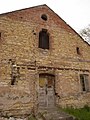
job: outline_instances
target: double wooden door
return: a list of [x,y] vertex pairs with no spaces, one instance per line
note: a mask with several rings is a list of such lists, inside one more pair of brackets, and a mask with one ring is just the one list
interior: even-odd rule
[[54,107],[55,105],[55,92],[54,94],[55,90],[54,92],[55,81],[55,77],[53,75],[47,74],[40,74],[39,77],[39,92],[38,96],[39,94],[38,98],[39,102],[39,107]]

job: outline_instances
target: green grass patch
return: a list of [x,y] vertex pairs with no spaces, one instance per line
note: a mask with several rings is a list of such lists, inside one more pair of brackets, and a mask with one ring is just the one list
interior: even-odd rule
[[89,108],[86,104],[84,107],[79,109],[71,108],[64,108],[63,111],[72,115],[76,117],[77,118],[79,119],[77,120],[90,120],[90,106]]

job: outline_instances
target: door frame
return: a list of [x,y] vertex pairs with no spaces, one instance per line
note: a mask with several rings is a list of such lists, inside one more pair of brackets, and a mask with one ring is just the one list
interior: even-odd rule
[[[46,76],[45,77],[47,76],[47,80],[49,77],[52,77],[53,81],[53,90],[54,94],[53,92],[54,97],[53,95],[54,99],[54,106],[56,104],[55,95],[55,75],[50,73],[39,73],[39,79],[41,75],[42,76]],[[38,81],[38,99],[39,97],[39,86],[40,88],[39,83],[40,78]],[[39,101],[38,100],[38,102],[39,102]]]

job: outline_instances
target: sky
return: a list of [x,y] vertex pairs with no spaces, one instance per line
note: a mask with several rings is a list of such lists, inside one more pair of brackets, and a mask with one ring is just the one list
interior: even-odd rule
[[56,13],[68,24],[74,29],[78,32],[82,29],[86,27],[90,24],[90,0],[1,0],[0,3],[0,14],[13,11],[25,8],[27,8],[39,5],[46,4]]

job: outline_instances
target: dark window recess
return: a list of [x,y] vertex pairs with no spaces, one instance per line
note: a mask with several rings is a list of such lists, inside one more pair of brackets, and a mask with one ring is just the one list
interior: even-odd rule
[[80,79],[82,90],[83,91],[89,91],[89,86],[88,79],[88,75],[86,74],[82,74],[80,75]]
[[13,76],[11,81],[11,85],[14,85],[16,81],[16,76]]
[[1,32],[0,34],[0,40],[1,38]]
[[47,21],[47,15],[44,14],[40,17],[45,21]]
[[49,49],[49,34],[48,34],[46,29],[43,29],[39,34],[39,48],[45,49]]
[[76,47],[76,51],[79,56],[80,54],[80,48],[78,47]]

